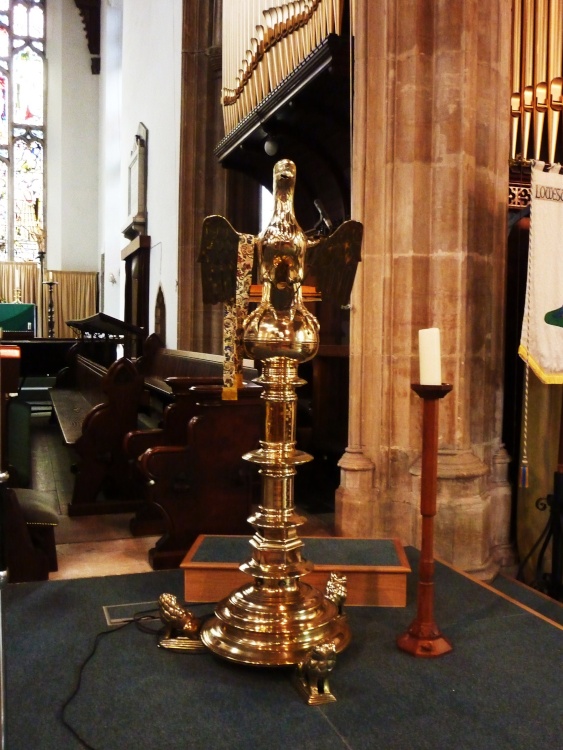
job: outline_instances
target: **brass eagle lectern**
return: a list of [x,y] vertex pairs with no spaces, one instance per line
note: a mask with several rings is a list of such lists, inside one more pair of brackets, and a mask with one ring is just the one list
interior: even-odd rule
[[[296,531],[306,520],[296,513],[294,502],[294,478],[297,466],[311,460],[312,456],[297,449],[295,439],[296,413],[296,387],[304,383],[297,375],[298,364],[314,357],[319,347],[319,325],[317,319],[304,305],[302,292],[305,264],[312,266],[320,293],[343,303],[348,301],[360,255],[362,225],[354,221],[346,221],[329,237],[310,240],[296,221],[293,205],[296,171],[293,161],[281,160],[274,167],[274,214],[267,228],[254,239],[262,286],[261,303],[244,321],[243,342],[247,356],[263,363],[262,374],[258,380],[264,387],[265,413],[265,433],[259,448],[243,456],[260,467],[262,485],[260,505],[248,521],[256,531],[250,541],[253,556],[239,568],[249,575],[249,581],[216,605],[214,616],[203,624],[200,634],[203,643],[215,654],[235,662],[267,666],[302,665],[320,652],[340,652],[350,641],[350,630],[336,596],[318,591],[303,580],[314,566],[303,557],[304,544]],[[240,236],[222,216],[205,219],[201,253],[204,301],[224,301],[235,294],[236,246]]]

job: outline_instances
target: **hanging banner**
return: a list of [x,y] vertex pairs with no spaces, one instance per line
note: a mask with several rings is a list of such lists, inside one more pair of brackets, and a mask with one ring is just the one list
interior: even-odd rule
[[549,171],[543,171],[545,164],[536,161],[532,169],[531,214],[527,284],[525,306],[519,350],[519,354],[543,383],[552,384],[563,383],[563,176],[558,165],[551,167]]

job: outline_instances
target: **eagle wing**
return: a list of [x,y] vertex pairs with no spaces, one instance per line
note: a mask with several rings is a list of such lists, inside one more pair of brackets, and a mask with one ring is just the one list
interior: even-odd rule
[[205,218],[203,223],[199,255],[198,259],[201,265],[203,300],[204,304],[212,304],[231,301],[235,299],[239,234],[223,216],[213,215]]
[[343,223],[330,235],[309,248],[307,252],[307,263],[310,267],[315,277],[317,287],[321,292],[323,298],[332,300],[339,304],[343,305],[349,302],[358,263],[361,259],[361,246],[363,234],[363,225],[356,221],[351,220]]

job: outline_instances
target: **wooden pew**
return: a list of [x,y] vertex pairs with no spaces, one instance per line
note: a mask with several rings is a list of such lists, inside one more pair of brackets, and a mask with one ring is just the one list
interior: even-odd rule
[[[58,420],[65,443],[73,448],[78,456],[72,499],[68,509],[69,515],[87,515],[97,513],[126,512],[135,510],[139,505],[139,499],[129,481],[128,461],[123,449],[124,436],[137,426],[138,414],[143,392],[143,379],[132,362],[123,357],[107,368],[77,354],[70,365],[57,379],[57,384],[50,392],[54,414]],[[106,499],[100,500],[98,496],[102,489]]]
[[50,572],[58,569],[54,530],[58,523],[57,515],[43,499],[43,493],[31,490],[4,488],[0,497],[2,518],[2,529],[9,583],[14,583],[47,580]]
[[[153,429],[135,430],[126,435],[124,441],[124,450],[130,462],[132,475],[131,482],[138,482],[141,477],[139,459],[146,450],[159,446],[186,446],[188,441],[188,428],[191,419],[199,413],[202,403],[221,402],[222,386],[210,378],[210,382],[203,382],[206,378],[168,378],[167,382],[171,385],[176,400],[165,407],[161,427]],[[130,524],[132,534],[136,536],[163,533],[166,529],[165,518],[156,505],[148,500],[148,490],[145,480],[142,478],[143,494],[147,501],[136,513]],[[258,399],[263,391],[262,387],[253,383],[247,383],[237,392],[240,400]]]
[[140,472],[138,460],[145,451],[156,446],[185,446],[187,442],[187,432],[189,421],[196,414],[199,400],[217,400],[221,398],[221,385],[216,382],[218,378],[210,378],[210,382],[206,383],[204,377],[169,378],[175,400],[164,407],[160,427],[133,430],[124,437],[124,451],[129,463],[130,481],[133,486],[140,487],[139,496],[143,498],[144,502],[130,521],[130,531],[135,536],[162,534],[166,529],[165,519],[158,508],[148,501],[146,483]]
[[262,401],[254,389],[251,396],[234,401],[220,401],[219,388],[214,398],[210,396],[195,403],[196,415],[188,422],[185,445],[166,445],[149,448],[139,458],[139,467],[146,481],[148,501],[159,510],[166,522],[166,531],[149,554],[149,562],[154,569],[177,567],[198,534],[235,534],[248,533],[250,528],[247,522],[258,485],[256,467],[241,458],[245,453],[258,447],[263,428],[264,411]]
[[[223,356],[180,350],[167,349],[156,334],[151,334],[143,343],[143,354],[136,362],[137,369],[143,376],[147,393],[147,404],[149,413],[157,420],[162,418],[165,407],[178,399],[178,394],[185,392],[195,384],[214,384],[219,385],[223,383]],[[250,382],[259,375],[258,369],[247,365],[243,370],[244,382]]]
[[8,580],[15,583],[48,579],[49,571],[57,571],[57,559],[54,530],[58,522],[57,516],[46,500],[43,493],[25,489],[14,489],[9,485],[16,479],[10,463],[14,453],[10,447],[20,447],[25,455],[29,450],[29,408],[22,409],[11,396],[17,393],[21,369],[20,346],[0,344],[0,440],[2,444],[0,455],[0,468],[2,475],[0,486],[0,531],[3,562],[8,568]]
[[[135,363],[144,380],[145,390],[140,420],[144,427],[129,434],[125,442],[125,450],[131,463],[130,482],[137,487],[141,478],[135,461],[146,449],[159,445],[185,445],[187,426],[194,413],[195,404],[202,392],[198,391],[195,397],[191,390],[195,388],[212,386],[207,396],[212,400],[221,398],[221,387],[223,383],[223,356],[166,348],[158,335],[153,333],[143,342],[143,354]],[[154,507],[146,502],[131,521],[131,530],[134,535],[156,534],[164,532],[162,514],[156,511]],[[258,370],[247,361],[243,371],[245,389],[257,387],[249,383],[259,375]],[[143,488],[139,494],[146,495]]]
[[[20,376],[22,380],[32,377],[38,377],[55,376],[63,369],[76,353],[80,354],[107,367],[116,359],[116,341],[98,338],[86,339],[52,338],[33,338],[29,340],[22,340],[14,338],[9,342],[18,346],[21,351],[21,367]],[[3,335],[4,341],[8,338],[5,331]]]

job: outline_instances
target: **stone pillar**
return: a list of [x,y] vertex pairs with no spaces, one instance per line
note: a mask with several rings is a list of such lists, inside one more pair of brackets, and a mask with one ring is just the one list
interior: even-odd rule
[[222,24],[222,0],[183,0],[182,60],[179,213],[179,243],[178,348],[211,353],[223,353],[223,305],[203,305],[198,258],[202,224],[205,217],[214,213],[226,216],[237,230],[250,233],[257,231],[259,218],[258,184],[242,174],[224,169],[213,151],[225,135],[221,102]]
[[511,1],[503,0],[356,0],[352,216],[364,223],[363,258],[352,298],[349,448],[341,461],[341,486],[337,492],[336,522],[339,533],[356,536],[398,536],[406,545],[419,543],[419,471],[422,405],[409,386],[418,380],[418,329],[437,325],[442,331],[443,381],[453,383],[453,391],[440,404],[439,482],[435,553],[464,569],[488,578],[498,565],[492,550],[508,535],[506,514],[495,512],[509,497],[508,484],[498,477],[502,399],[504,275],[509,147],[507,113],[509,85]]
[[221,77],[221,0],[183,0],[182,64],[179,202],[178,301],[178,348],[199,351],[221,351],[222,333],[222,311],[219,305],[205,310],[202,301],[200,275],[197,260],[203,220],[207,215],[224,212],[226,199],[225,174],[212,151],[223,135],[220,101]]

